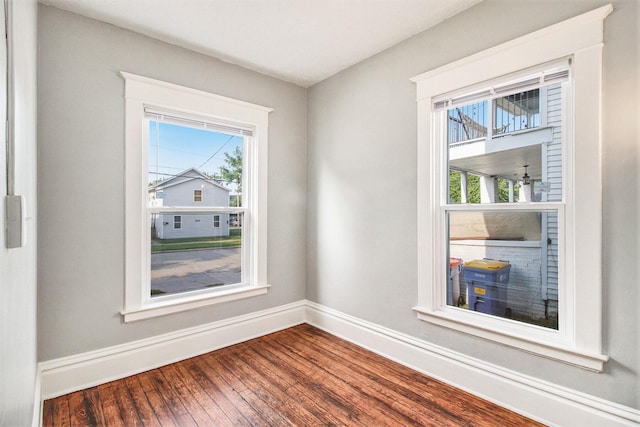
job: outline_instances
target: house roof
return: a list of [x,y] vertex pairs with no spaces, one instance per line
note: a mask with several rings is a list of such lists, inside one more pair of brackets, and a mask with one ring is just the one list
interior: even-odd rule
[[230,192],[230,189],[211,179],[206,175],[197,169],[195,168],[190,168],[172,177],[157,183],[149,188],[149,192],[160,191],[188,182],[196,180],[201,180],[211,184],[225,191]]

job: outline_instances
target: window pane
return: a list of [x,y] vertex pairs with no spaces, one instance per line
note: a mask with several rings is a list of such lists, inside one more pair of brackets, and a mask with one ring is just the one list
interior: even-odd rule
[[487,125],[488,121],[487,102],[484,101],[453,108],[448,111],[448,137],[447,142],[451,144],[479,138],[483,138],[487,137]]
[[148,120],[149,132],[149,161],[148,165],[149,199],[149,206],[205,206],[228,207],[232,201],[234,206],[241,206],[243,151],[245,138],[235,135],[229,135],[213,131]]
[[535,128],[540,126],[540,89],[535,89],[498,98],[493,101],[494,111],[494,134],[498,135],[522,130]]
[[557,211],[473,211],[473,212],[448,212],[448,248],[450,277],[447,283],[446,301],[448,305],[554,329],[558,329],[558,294]]
[[[208,207],[225,208],[242,206],[242,186],[244,137],[157,121],[149,119],[148,207]],[[151,295],[156,296],[217,287],[242,282],[242,215],[237,213],[203,212],[173,212],[150,213],[151,241]]]
[[[152,239],[151,244],[151,296],[157,296],[218,287],[242,282],[241,262],[242,246],[242,229],[239,225],[242,221],[242,214],[181,213],[182,230],[173,230],[167,222],[174,214],[151,214]],[[211,226],[216,224],[216,216],[218,226]]]
[[[497,98],[491,101],[494,127],[487,134],[486,119],[481,112],[486,110],[486,102],[448,109],[448,135],[447,146],[449,178],[449,203],[505,203],[555,201],[562,201],[562,155],[562,84],[557,84]],[[471,134],[476,139],[468,138]]]

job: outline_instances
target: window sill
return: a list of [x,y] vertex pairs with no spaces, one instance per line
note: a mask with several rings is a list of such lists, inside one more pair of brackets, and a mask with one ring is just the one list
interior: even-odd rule
[[126,310],[121,313],[125,323],[157,317],[190,310],[211,305],[267,294],[270,285],[250,286],[246,285],[229,289],[186,295],[159,297],[157,301],[154,300],[140,307]]
[[496,342],[550,359],[555,360],[595,372],[602,372],[604,363],[610,358],[606,355],[593,353],[575,348],[563,342],[550,342],[550,340],[544,340],[544,336],[551,337],[556,331],[543,331],[537,327],[523,324],[522,328],[534,330],[538,328],[540,340],[532,337],[536,334],[529,331],[526,337],[514,332],[506,331],[502,328],[496,328],[489,325],[490,321],[503,322],[503,319],[491,319],[486,322],[475,313],[468,313],[473,320],[463,318],[459,313],[452,313],[444,310],[440,311],[418,306],[412,309],[417,312],[418,319],[442,326],[474,336]]

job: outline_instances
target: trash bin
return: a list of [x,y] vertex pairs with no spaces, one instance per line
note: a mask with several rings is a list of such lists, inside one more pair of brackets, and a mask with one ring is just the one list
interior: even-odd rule
[[447,305],[451,305],[458,306],[464,305],[464,297],[460,298],[461,297],[460,290],[460,274],[463,261],[458,258],[450,258],[450,277],[447,296]]
[[490,259],[486,258],[481,260],[475,260],[465,263],[462,267],[464,281],[466,282],[469,296],[469,309],[476,311],[494,315],[504,317],[507,311],[507,291],[511,264],[507,261]]

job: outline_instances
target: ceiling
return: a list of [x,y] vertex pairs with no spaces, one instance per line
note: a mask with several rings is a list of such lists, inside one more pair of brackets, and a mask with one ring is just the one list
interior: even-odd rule
[[40,0],[42,3],[125,28],[287,81],[306,87],[310,86],[393,45],[443,21],[482,0]]

